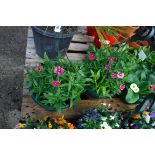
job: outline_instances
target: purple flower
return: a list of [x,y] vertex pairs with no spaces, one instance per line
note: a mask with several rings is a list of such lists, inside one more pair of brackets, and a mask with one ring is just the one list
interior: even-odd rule
[[83,125],[81,123],[77,125],[79,126],[77,127],[82,128]]
[[97,112],[97,109],[93,109],[92,112],[95,113]]
[[15,129],[20,129],[19,125],[17,125],[16,124]]
[[91,116],[92,121],[93,120],[96,120],[97,118],[97,116],[95,115],[93,116]]
[[89,116],[91,114],[87,113],[86,112],[85,116]]
[[30,114],[28,113],[25,114],[27,115],[25,116],[30,117]]
[[154,112],[150,112],[150,114],[149,114],[151,118],[155,118],[155,113]]
[[139,128],[137,124],[134,124],[132,127],[132,129],[138,129]]
[[21,119],[20,118],[19,123],[25,124],[23,123],[26,123],[26,121]]

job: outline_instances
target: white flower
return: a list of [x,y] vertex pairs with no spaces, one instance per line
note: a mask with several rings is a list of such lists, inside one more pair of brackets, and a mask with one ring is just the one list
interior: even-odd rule
[[117,122],[115,125],[116,127],[120,127],[120,126]]
[[111,115],[110,118],[110,120],[114,120],[115,118],[115,117]]
[[155,121],[153,124],[152,122],[152,126],[155,126]]
[[144,116],[146,123],[148,123],[150,122],[150,116],[149,115],[145,115],[145,118]]
[[102,123],[100,127],[106,129],[113,129],[106,123],[108,122],[103,122],[103,125]]
[[104,106],[108,105],[104,102],[105,103],[100,103]]
[[101,120],[104,121],[108,118],[106,117],[101,117]]
[[130,85],[130,88],[134,91],[135,88],[137,88],[137,84],[133,83]]
[[134,89],[134,92],[137,93],[139,92],[139,88],[138,87]]
[[103,41],[98,40],[101,42],[106,45],[110,44],[110,41],[108,40],[101,40]]
[[137,84],[133,83],[130,85],[130,88],[136,93],[138,93],[139,92],[139,88],[138,88]]

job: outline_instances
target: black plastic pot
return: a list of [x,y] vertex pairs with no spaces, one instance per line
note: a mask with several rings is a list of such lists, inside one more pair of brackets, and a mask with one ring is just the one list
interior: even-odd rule
[[[38,100],[34,94],[30,96],[32,97],[32,98],[35,103],[41,107],[48,111],[56,111],[56,110],[53,106],[49,104],[50,105],[46,105],[42,103]],[[69,108],[70,108],[70,102],[68,101],[64,102],[66,103],[66,106],[62,107],[61,110],[65,110]],[[74,105],[78,103],[80,101],[75,99],[73,102],[73,106]]]
[[34,41],[36,49],[37,54],[41,57],[43,58],[45,51],[49,58],[53,59],[60,55],[65,55],[68,49],[73,36],[76,32],[76,30],[73,32],[65,34],[61,33],[53,32],[46,32],[39,28],[35,26],[32,26],[33,33],[34,37]]

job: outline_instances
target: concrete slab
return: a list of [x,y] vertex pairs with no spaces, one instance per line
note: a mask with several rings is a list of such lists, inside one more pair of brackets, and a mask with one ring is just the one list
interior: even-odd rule
[[14,128],[14,127],[18,120],[20,116],[21,107],[22,101],[23,79],[24,68],[25,58],[26,49],[27,37],[27,27],[15,26],[17,27],[7,26],[3,26],[5,27],[0,27],[0,128]]

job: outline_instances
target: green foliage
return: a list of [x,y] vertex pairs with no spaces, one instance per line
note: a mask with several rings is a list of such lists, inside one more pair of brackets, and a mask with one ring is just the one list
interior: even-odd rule
[[[142,48],[135,49],[129,52],[135,53],[134,54],[136,59],[135,64],[136,64],[135,66],[127,75],[125,83],[127,90],[127,94],[125,98],[128,103],[135,103],[140,99],[147,97],[145,96],[154,91],[150,90],[150,86],[155,84],[155,67],[153,63],[149,61],[152,55],[152,52],[149,47],[140,47]],[[133,83],[137,84],[138,88],[139,88],[139,92],[137,93],[130,89],[130,85]],[[146,57],[143,61],[139,59],[139,55],[138,54],[142,51],[145,53]]]
[[128,103],[135,103],[139,98],[139,94],[134,92],[133,90],[129,88],[127,93],[126,98],[125,98]]
[[[39,102],[45,105],[52,106],[54,107],[56,111],[61,112],[62,109],[69,103],[71,108],[73,104],[74,100],[80,100],[80,94],[84,92],[85,84],[85,74],[83,70],[83,64],[81,63],[77,63],[69,62],[71,61],[65,59],[59,58],[55,60],[50,60],[46,54],[39,65],[43,69],[40,71],[36,71],[35,68],[28,70],[27,78],[27,82],[26,82],[31,94],[33,94]],[[54,74],[54,69],[58,66],[59,66],[64,69],[64,70],[63,74],[59,76],[55,73]],[[53,86],[52,83],[55,80],[59,81],[59,85],[57,86]]]
[[[114,94],[120,94],[121,92],[120,88],[119,88],[121,84],[124,84],[126,79],[126,75],[130,73],[130,71],[134,69],[136,65],[135,60],[136,59],[134,53],[130,53],[129,51],[130,49],[128,45],[124,45],[117,47],[112,47],[106,46],[103,48],[98,49],[93,45],[92,44],[88,50],[87,60],[85,66],[86,70],[85,71],[87,75],[87,83],[92,90],[100,96],[111,97],[113,93]],[[111,76],[112,74],[116,74],[119,72],[124,73],[125,76],[122,78],[112,78]],[[96,59],[94,60],[89,60],[89,54],[91,54],[95,55]],[[110,70],[106,70],[104,69],[105,65],[109,65],[111,68]],[[114,62],[112,62],[112,63],[108,61],[108,58],[114,58]]]

